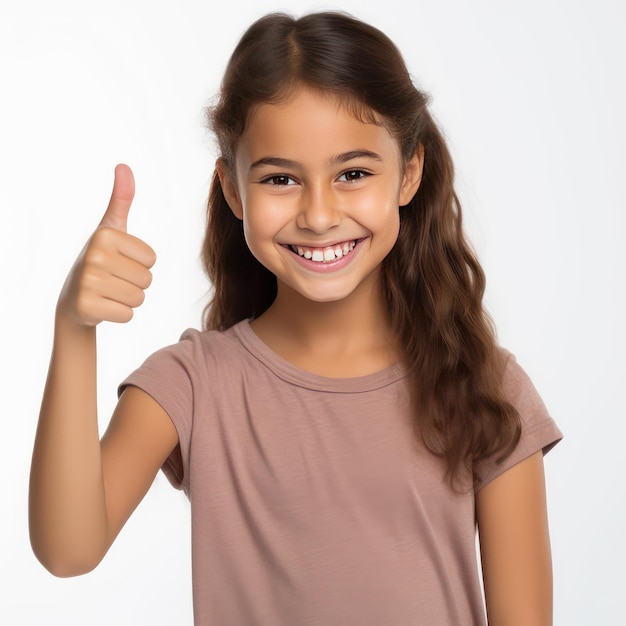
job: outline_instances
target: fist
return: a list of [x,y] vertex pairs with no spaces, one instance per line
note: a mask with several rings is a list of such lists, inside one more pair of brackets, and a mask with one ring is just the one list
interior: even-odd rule
[[152,276],[150,269],[156,261],[156,255],[152,248],[139,239],[127,233],[127,220],[135,189],[133,173],[128,166],[120,164],[115,168],[115,178],[110,201],[100,223],[77,259],[68,276],[61,293],[57,309],[59,314],[69,317],[81,326],[96,326],[100,321],[127,322],[132,318],[134,308],[143,303],[145,296],[144,291],[151,284]]

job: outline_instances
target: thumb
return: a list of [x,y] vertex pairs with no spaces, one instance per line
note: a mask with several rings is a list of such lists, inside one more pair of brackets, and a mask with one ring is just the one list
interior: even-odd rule
[[107,226],[122,231],[126,232],[128,215],[135,191],[135,183],[133,173],[129,166],[122,164],[118,164],[115,169],[115,175],[113,188],[110,200],[107,209],[100,222],[100,226]]

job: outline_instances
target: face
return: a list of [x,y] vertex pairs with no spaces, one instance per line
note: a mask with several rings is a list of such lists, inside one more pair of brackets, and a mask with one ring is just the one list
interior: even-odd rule
[[359,121],[334,97],[303,89],[286,102],[278,104],[263,104],[256,108],[240,141],[236,154],[235,180],[218,167],[224,192],[234,214],[243,221],[246,241],[253,255],[277,277],[279,298],[286,291],[293,291],[310,300],[324,302],[343,299],[377,281],[380,265],[395,243],[399,229],[399,207],[409,202],[418,188],[421,174],[421,156],[417,155],[407,164],[403,164],[397,142],[383,126]]

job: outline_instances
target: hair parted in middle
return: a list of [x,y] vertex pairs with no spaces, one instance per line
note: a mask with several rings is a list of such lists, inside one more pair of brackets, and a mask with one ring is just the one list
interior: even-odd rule
[[[419,150],[423,150],[424,162],[421,186],[412,200],[400,209],[399,239],[382,264],[381,285],[393,329],[403,350],[415,408],[414,429],[428,449],[445,459],[449,484],[472,475],[478,462],[490,456],[503,460],[518,443],[521,428],[519,414],[502,396],[502,377],[506,359],[496,343],[494,328],[482,305],[486,277],[463,234],[460,204],[454,189],[454,168],[447,146],[428,110],[428,97],[415,86],[396,44],[378,29],[343,13],[325,12],[294,18],[284,14],[270,14],[256,21],[244,34],[229,60],[216,105],[208,109],[209,126],[217,137],[222,163],[231,176],[235,176],[235,151],[255,105],[284,102],[302,86],[335,96],[361,121],[382,124],[397,141],[405,164]],[[258,317],[271,305],[276,295],[276,278],[250,253],[244,238],[242,222],[234,216],[226,201],[216,172],[213,177],[208,204],[207,229],[201,257],[213,289],[213,296],[204,313],[204,328],[223,330],[244,319]]]

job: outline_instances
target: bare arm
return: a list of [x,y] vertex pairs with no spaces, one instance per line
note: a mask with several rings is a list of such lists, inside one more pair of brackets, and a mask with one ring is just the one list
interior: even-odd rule
[[29,501],[29,521],[32,547],[39,560],[56,575],[67,576],[83,573],[95,567],[109,548],[114,538],[151,483],[158,468],[177,442],[175,429],[166,414],[150,397],[135,389],[124,394],[101,445],[98,432],[96,398],[96,325],[103,320],[123,322],[132,318],[132,308],[140,305],[151,280],[150,268],[155,260],[154,252],[144,243],[126,233],[126,219],[134,193],[134,180],[128,167],[118,166],[111,201],[100,225],[78,258],[65,283],[57,306],[53,349],[47,382],[44,392],[32,459]]
[[552,567],[547,515],[543,455],[540,451],[510,469],[487,485],[476,495],[476,502],[487,611],[490,626],[552,626]]

